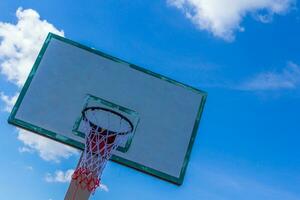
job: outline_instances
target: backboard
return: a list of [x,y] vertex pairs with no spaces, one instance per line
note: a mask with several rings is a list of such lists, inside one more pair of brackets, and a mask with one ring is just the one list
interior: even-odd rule
[[87,105],[99,104],[117,109],[132,120],[135,128],[134,133],[128,141],[120,146],[114,154],[112,160],[179,185],[183,182],[184,176],[206,98],[206,93],[197,89],[132,64],[70,40],[50,33],[47,38],[13,109],[8,121],[12,124],[79,149],[84,149],[84,135],[81,131],[81,111]]

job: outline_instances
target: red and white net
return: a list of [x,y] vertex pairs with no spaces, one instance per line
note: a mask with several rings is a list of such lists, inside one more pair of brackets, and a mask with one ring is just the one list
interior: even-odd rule
[[131,123],[127,118],[116,112],[105,108],[95,107],[89,107],[82,111],[85,134],[85,148],[80,162],[72,177],[72,179],[76,181],[77,186],[84,190],[88,190],[90,192],[94,192],[99,185],[100,187],[102,173],[108,160],[111,156],[114,150],[125,140],[127,140],[129,134],[131,134],[133,127]]

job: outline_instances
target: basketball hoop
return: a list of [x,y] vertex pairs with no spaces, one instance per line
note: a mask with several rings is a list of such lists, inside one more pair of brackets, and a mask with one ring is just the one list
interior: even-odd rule
[[132,122],[127,118],[121,114],[113,110],[107,108],[101,107],[87,107],[82,110],[82,117],[84,125],[85,139],[85,147],[82,158],[77,168],[71,178],[76,181],[77,187],[81,187],[82,190],[87,190],[92,193],[95,192],[96,188],[100,186],[101,178],[102,173],[107,161],[111,156],[113,151],[124,141],[128,138],[128,135],[132,133],[134,128]]

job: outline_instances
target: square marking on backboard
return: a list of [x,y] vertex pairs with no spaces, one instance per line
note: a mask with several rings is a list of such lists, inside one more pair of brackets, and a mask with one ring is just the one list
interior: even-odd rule
[[[137,112],[124,107],[111,102],[105,100],[99,97],[98,97],[88,94],[84,100],[84,102],[82,110],[87,107],[96,106],[107,108],[119,113],[129,119],[133,125],[134,128],[132,132],[126,140],[118,146],[117,151],[120,151],[124,153],[128,151],[130,147],[133,138],[139,121],[139,117]],[[82,115],[80,112],[79,116],[74,124],[73,129],[74,130],[72,130],[74,134],[80,137],[85,138],[84,127],[83,118],[82,120]]]

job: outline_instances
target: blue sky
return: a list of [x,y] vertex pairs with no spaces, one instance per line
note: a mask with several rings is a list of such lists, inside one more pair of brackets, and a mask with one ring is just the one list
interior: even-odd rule
[[254,200],[300,200],[300,194],[300,125],[299,121],[300,105],[300,17],[296,0],[270,0],[220,1],[215,0],[121,1],[91,1],[85,4],[68,0],[64,1],[12,1],[0,2],[0,59],[1,73],[0,77],[1,107],[0,145],[2,150],[0,172],[0,196],[11,199],[52,200],[62,199],[68,186],[68,179],[71,171],[77,163],[80,154],[75,150],[15,128],[7,124],[9,110],[31,67],[37,52],[48,31],[52,31],[79,42],[203,90],[208,91],[208,98],[183,185],[179,187],[114,163],[109,163],[103,175],[104,189],[98,190],[92,199],[185,199],[224,200],[231,199]]

